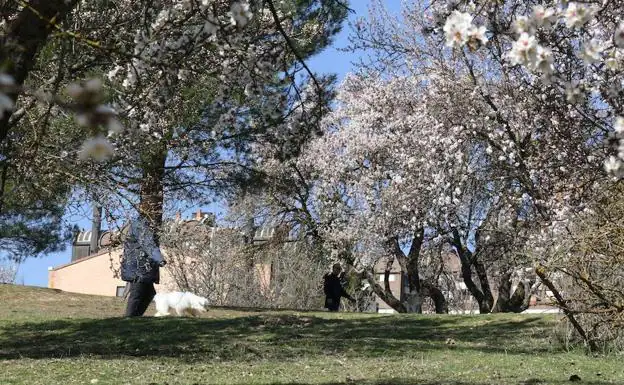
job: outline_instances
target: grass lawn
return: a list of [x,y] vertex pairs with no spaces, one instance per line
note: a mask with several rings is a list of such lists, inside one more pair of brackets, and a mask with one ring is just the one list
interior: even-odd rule
[[[557,319],[552,316],[512,315],[457,316],[387,315],[370,314],[213,309],[201,318],[156,318],[126,319],[118,317],[123,311],[125,303],[116,298],[72,294],[46,289],[0,284],[0,384],[48,385],[57,384],[390,384],[455,385],[510,384],[524,385],[545,384],[624,384],[624,356],[594,358],[579,352],[565,352],[551,337]],[[569,382],[570,375],[578,375],[582,381]]]

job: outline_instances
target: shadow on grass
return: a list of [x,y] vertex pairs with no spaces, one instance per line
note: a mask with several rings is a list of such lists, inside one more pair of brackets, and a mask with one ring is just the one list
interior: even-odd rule
[[543,317],[524,317],[513,319],[492,317],[480,318],[478,324],[463,317],[396,317],[377,316],[349,319],[329,319],[311,315],[267,314],[226,319],[192,318],[165,318],[62,320],[0,324],[0,360],[24,358],[51,358],[85,356],[112,358],[124,356],[146,356],[175,357],[187,361],[210,360],[247,361],[261,359],[289,359],[320,355],[342,355],[364,357],[383,357],[389,353],[416,357],[426,351],[455,349],[497,352],[535,354],[549,349],[545,337]]
[[[407,378],[391,378],[387,379],[365,380],[353,380],[342,382],[314,383],[317,385],[343,385],[347,384],[354,385],[492,385],[497,383],[493,382],[476,382],[454,381],[442,381],[438,382],[424,381],[418,381],[417,379]],[[518,382],[518,385],[557,385],[570,384],[570,380],[552,381],[553,380],[544,381],[537,379],[531,379]],[[607,385],[613,383],[598,381],[584,381],[580,384],[587,385]],[[313,385],[299,382],[294,382],[292,383],[274,383],[268,385]],[[210,385],[208,384],[198,383],[197,385]]]

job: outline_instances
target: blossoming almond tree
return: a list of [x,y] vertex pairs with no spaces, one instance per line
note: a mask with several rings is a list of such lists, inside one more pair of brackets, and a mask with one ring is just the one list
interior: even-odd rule
[[[426,266],[421,266],[421,253],[430,226],[445,207],[460,195],[461,182],[452,171],[444,172],[440,170],[458,170],[466,165],[454,154],[443,149],[457,145],[455,135],[439,136],[438,131],[439,122],[427,115],[418,100],[423,96],[421,83],[413,78],[399,78],[387,81],[379,77],[352,76],[347,79],[339,90],[337,108],[326,121],[326,134],[311,145],[307,153],[307,163],[319,178],[315,194],[320,203],[320,221],[326,224],[323,236],[336,244],[354,244],[357,263],[378,295],[398,312],[419,311],[424,297],[433,297],[438,312],[446,311],[445,300],[435,279],[426,276]],[[374,270],[381,257],[387,257],[388,269],[396,259],[407,277],[409,290],[405,298],[396,298],[387,286],[383,288],[378,284]]]
[[566,232],[566,224],[578,219],[577,214],[587,211],[593,197],[621,175],[621,117],[623,113],[622,22],[620,1],[565,2],[549,1],[443,1],[425,2],[407,2],[400,19],[383,12],[380,2],[369,21],[356,23],[353,48],[371,50],[375,59],[362,65],[364,69],[382,71],[386,76],[409,75],[423,79],[430,89],[427,112],[445,120],[447,125],[459,127],[462,136],[481,143],[489,165],[491,181],[505,181],[507,186],[506,199],[523,212],[519,219],[533,230],[524,251],[547,264],[540,242],[555,241]]
[[[465,12],[489,29],[490,43],[483,48],[484,63],[495,63],[502,75],[522,79],[527,100],[542,100],[546,106],[558,100],[554,107],[537,109],[536,119],[550,117],[550,124],[538,123],[540,134],[532,137],[533,142],[545,144],[557,152],[549,157],[546,148],[538,152],[546,165],[550,159],[566,159],[566,164],[559,166],[559,173],[548,172],[527,192],[550,226],[541,238],[548,244],[567,241],[568,226],[579,226],[574,222],[585,221],[594,197],[606,191],[614,191],[600,170],[592,170],[597,162],[604,164],[604,170],[618,180],[622,175],[624,148],[621,125],[624,112],[624,95],[622,91],[624,79],[622,34],[624,29],[620,1],[565,2],[553,1],[527,2],[504,1],[499,4],[457,2],[437,9],[439,19],[456,10]],[[597,328],[583,330],[570,308],[574,301],[560,296],[555,297],[570,321],[592,350],[598,347],[591,332]],[[549,261],[540,265],[536,271],[553,292],[558,291],[547,275],[549,265],[558,273],[564,275],[576,270],[575,257],[571,255],[566,266]],[[588,297],[599,297],[600,293],[592,289],[594,284],[602,279],[600,269],[595,269],[595,278],[582,273],[584,280],[577,281]],[[464,51],[465,62],[471,72],[478,60]],[[553,186],[554,196],[539,192],[542,184]],[[575,312],[590,314],[583,319],[591,319],[592,309],[581,306]],[[550,139],[567,131],[564,142]],[[606,256],[617,265],[618,255]],[[605,317],[603,321],[613,326],[618,325]],[[540,168],[531,166],[529,173]],[[537,246],[536,251],[546,254]],[[622,312],[616,308],[608,311]]]

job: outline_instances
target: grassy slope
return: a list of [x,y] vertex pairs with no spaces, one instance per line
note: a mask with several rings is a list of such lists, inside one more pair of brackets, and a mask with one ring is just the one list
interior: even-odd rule
[[556,319],[536,316],[513,315],[461,316],[392,316],[281,311],[268,312],[213,309],[204,318],[130,319],[117,318],[126,304],[118,299],[57,292],[47,289],[0,285],[0,384],[228,384],[232,383],[373,384],[481,385],[486,384],[567,384],[571,374],[578,374],[582,384],[624,384],[624,365],[621,357],[593,358],[578,352],[564,352],[549,338]]

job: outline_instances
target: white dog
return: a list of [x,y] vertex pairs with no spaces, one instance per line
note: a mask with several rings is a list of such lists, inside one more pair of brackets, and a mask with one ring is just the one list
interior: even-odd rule
[[159,317],[170,315],[170,309],[174,309],[178,316],[182,316],[187,315],[196,316],[208,310],[208,306],[209,304],[207,299],[189,292],[171,292],[167,293],[159,293],[155,295],[154,299],[157,312],[154,316]]

